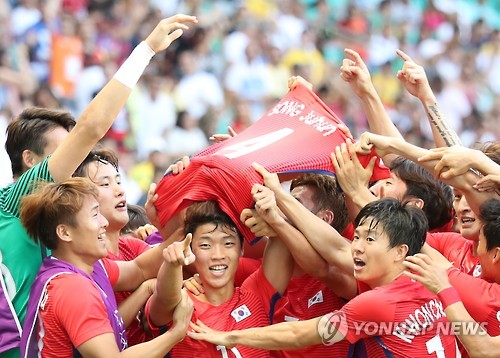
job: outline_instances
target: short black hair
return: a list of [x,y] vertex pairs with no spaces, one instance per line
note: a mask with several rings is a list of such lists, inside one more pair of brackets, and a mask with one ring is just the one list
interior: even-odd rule
[[47,145],[46,133],[58,127],[62,127],[69,132],[75,125],[76,123],[71,113],[36,107],[31,107],[24,110],[10,122],[6,130],[7,138],[5,144],[5,148],[9,156],[14,177],[17,177],[24,173],[22,154],[24,150],[30,150],[38,155],[42,155]]
[[486,239],[488,251],[496,247],[500,247],[500,200],[496,199],[489,199],[483,203],[480,207],[480,219],[483,223],[483,228],[482,226],[483,233]]
[[452,218],[453,201],[454,195],[451,187],[441,181],[434,178],[432,174],[412,161],[402,157],[398,157],[390,164],[390,171],[406,183],[407,189],[404,197],[412,196],[421,199],[424,203],[423,210],[428,220],[429,230],[433,230],[441,227],[448,223]]
[[243,237],[235,224],[232,220],[220,207],[216,201],[204,201],[200,202],[196,202],[192,204],[187,208],[184,223],[184,235],[195,232],[198,227],[205,224],[214,224],[216,228],[220,227],[225,227],[236,233],[239,239],[241,246],[243,245]]
[[371,202],[361,209],[354,222],[355,227],[361,225],[367,220],[371,220],[370,227],[373,228],[380,224],[382,229],[389,239],[389,247],[392,248],[404,244],[408,246],[408,251],[407,256],[414,255],[420,251],[425,242],[428,229],[428,224],[427,219],[422,209],[415,206],[406,204],[394,198],[385,198],[383,199]]

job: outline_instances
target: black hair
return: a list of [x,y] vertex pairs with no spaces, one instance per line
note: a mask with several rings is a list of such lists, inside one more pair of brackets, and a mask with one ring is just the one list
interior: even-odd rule
[[394,198],[385,198],[367,204],[359,213],[354,222],[355,227],[363,224],[367,220],[371,220],[369,229],[373,229],[380,224],[382,229],[389,239],[389,247],[392,248],[401,245],[408,245],[408,256],[414,255],[420,251],[425,242],[428,229],[428,223],[425,215],[421,208],[411,205],[405,204]]

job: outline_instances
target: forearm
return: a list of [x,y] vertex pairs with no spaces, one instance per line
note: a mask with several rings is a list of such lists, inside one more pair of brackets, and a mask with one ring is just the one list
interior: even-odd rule
[[268,240],[264,253],[262,266],[264,274],[271,285],[281,294],[285,292],[293,273],[294,262],[291,254],[285,244],[279,239],[275,237]]
[[174,328],[170,330],[156,338],[150,341],[136,345],[130,347],[120,353],[119,357],[136,357],[140,356],[147,357],[162,357],[166,355],[172,348],[184,338],[185,334],[183,331],[174,327]]
[[305,321],[287,322],[277,324],[265,327],[248,329],[239,331],[234,331],[228,334],[228,338],[230,345],[242,345],[260,349],[275,350],[298,349],[321,343],[321,338],[316,330],[321,317]]
[[287,246],[294,260],[304,272],[318,279],[324,278],[328,272],[329,265],[318,253],[311,245],[301,232],[285,221],[284,219],[282,223],[271,225],[277,234],[279,239]]
[[460,327],[459,334],[457,335],[459,339],[465,347],[471,358],[498,357],[500,354],[500,341],[497,336],[494,338],[485,333],[470,334],[462,331],[462,324],[466,322],[472,322],[479,325],[479,323],[475,322],[468,312],[465,308],[462,302],[458,302],[447,307],[445,311],[447,318],[450,322],[454,322],[461,323],[457,326]]
[[391,137],[396,137],[403,138],[401,134],[388,115],[383,104],[374,87],[373,89],[366,93],[364,96],[360,97],[363,109],[367,117],[370,131],[374,133]]
[[345,272],[352,272],[352,259],[350,251],[350,246],[344,238],[334,229],[327,223],[309,211],[289,194],[284,191],[276,192],[276,199],[279,207],[296,228],[302,233],[310,244],[319,255],[330,264],[338,267]]
[[160,268],[158,276],[156,290],[151,299],[149,314],[151,320],[154,325],[159,327],[167,324],[172,321],[172,316],[176,306],[181,300],[181,291],[183,282],[182,271],[182,266],[175,264],[170,264],[165,262]]
[[148,289],[145,285],[141,285],[129,296],[123,301],[119,304],[118,310],[123,320],[126,329],[130,324],[137,316],[138,313],[142,308],[148,299],[152,295]]
[[434,96],[424,99],[420,99],[423,105],[433,133],[433,136],[436,147],[450,147],[456,145],[462,145],[462,144],[456,132],[449,125],[446,120],[444,116],[441,112],[437,104]]

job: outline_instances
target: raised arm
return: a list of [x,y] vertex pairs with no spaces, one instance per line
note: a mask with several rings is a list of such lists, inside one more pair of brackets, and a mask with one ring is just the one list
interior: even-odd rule
[[[363,133],[356,145],[356,152],[363,154],[368,154],[373,147],[381,157],[389,153],[404,157],[415,162],[432,173],[438,161],[436,159],[425,161],[417,160],[429,153],[429,150],[415,146],[407,142],[400,138],[386,137],[370,133]],[[479,212],[480,205],[485,201],[492,198],[498,198],[497,193],[481,192],[473,188],[479,178],[477,174],[470,170],[463,174],[446,180],[441,174],[440,178],[448,184],[461,190],[467,198],[467,201],[474,212]]]
[[[341,68],[341,78],[348,83],[359,98],[368,121],[370,131],[374,133],[386,136],[403,138],[401,134],[388,115],[385,109],[384,105],[377,92],[371,80],[369,70],[359,54],[355,51],[351,49],[345,49],[344,51],[347,58],[343,60]],[[389,154],[384,160],[387,164],[395,157]]]
[[437,105],[435,96],[430,86],[423,67],[415,63],[411,58],[401,50],[397,50],[397,53],[404,61],[402,70],[398,71],[397,77],[408,92],[420,100],[426,112],[433,134],[436,147],[449,147],[457,145],[461,145],[461,141],[455,131],[449,125]]
[[349,274],[353,274],[353,263],[350,250],[350,245],[347,240],[343,237],[327,223],[312,213],[282,188],[278,178],[276,174],[269,173],[257,163],[253,165],[259,172],[268,174],[263,175],[265,185],[275,193],[277,205],[290,221],[294,227],[298,229],[305,237],[310,244],[319,255],[330,264],[340,268],[343,271]]
[[159,327],[167,324],[172,320],[174,309],[181,300],[181,293],[183,282],[183,277],[182,268],[194,262],[195,258],[190,247],[192,235],[188,233],[186,237],[182,242],[175,242],[167,247],[163,252],[164,262],[160,269],[158,276],[156,290],[151,299],[149,315],[152,323]]
[[[284,293],[288,285],[292,275],[294,262],[291,254],[285,244],[275,237],[271,237],[268,241],[264,253],[262,266],[264,274],[269,282],[280,294]],[[255,201],[255,207],[258,214],[262,216],[265,220],[274,224],[279,230],[283,230],[284,219],[280,214],[275,201],[274,194],[271,190],[260,184],[255,184],[252,188],[252,195]]]
[[197,23],[196,17],[184,15],[176,15],[169,18],[161,20],[145,41],[139,44],[114,76],[92,101],[84,111],[74,128],[53,154],[48,163],[51,174],[55,181],[60,181],[70,177],[92,148],[105,134],[111,126],[145,68],[154,54],[167,48],[174,41],[182,35],[182,31],[189,28],[184,23]]

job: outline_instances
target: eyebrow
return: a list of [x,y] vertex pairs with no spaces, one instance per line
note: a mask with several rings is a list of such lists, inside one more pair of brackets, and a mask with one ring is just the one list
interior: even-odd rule
[[360,235],[360,233],[364,233],[368,234],[372,233],[376,235],[376,236],[380,236],[382,234],[378,231],[373,229],[359,229],[361,230],[355,229],[354,233],[357,235]]

